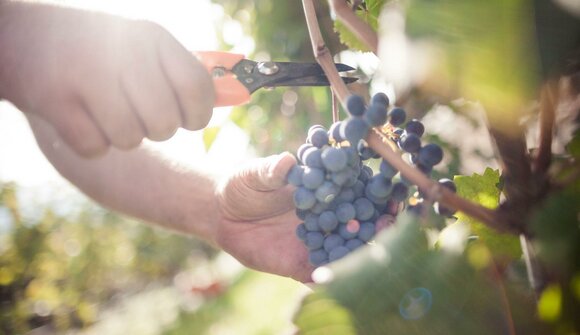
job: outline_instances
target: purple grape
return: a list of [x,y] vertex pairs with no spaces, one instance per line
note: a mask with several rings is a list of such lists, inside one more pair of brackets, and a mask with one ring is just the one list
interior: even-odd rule
[[441,162],[443,155],[443,151],[439,145],[435,144],[427,144],[421,148],[418,154],[418,162],[422,165],[431,167]]
[[327,147],[322,151],[321,156],[322,162],[325,168],[331,172],[335,172],[343,170],[347,165],[348,160],[348,156],[346,152],[338,148],[331,147]]
[[305,241],[306,237],[306,235],[308,232],[308,231],[305,226],[304,223],[300,223],[302,224],[297,225],[295,232],[296,232],[296,235],[300,240]]
[[324,182],[325,178],[325,174],[324,170],[316,168],[312,168],[307,166],[303,169],[302,182],[303,186],[309,189],[313,190],[318,188]]
[[376,127],[381,126],[385,124],[387,120],[387,112],[386,105],[380,104],[371,104],[365,114],[365,118],[371,127]]
[[346,240],[345,247],[352,251],[357,249],[365,244],[363,241],[357,238],[354,238],[347,241]]
[[381,92],[377,93],[371,98],[371,104],[381,104],[386,107],[388,107],[390,103],[388,96],[384,93]]
[[324,236],[322,233],[318,232],[308,232],[305,237],[305,241],[304,241],[306,246],[309,250],[313,250],[321,248],[323,245],[324,240]]
[[357,198],[353,204],[355,208],[356,215],[356,219],[360,221],[362,221],[369,220],[373,215],[375,210],[374,206],[372,202],[366,198]]
[[367,242],[371,240],[374,236],[376,232],[376,228],[374,223],[370,222],[365,222],[361,224],[358,234],[358,239],[363,240],[361,241]]
[[325,250],[321,248],[322,249],[312,250],[309,253],[309,261],[312,265],[316,266],[320,266],[325,264],[328,263],[328,254]]
[[343,121],[340,128],[340,135],[351,143],[352,146],[356,146],[360,140],[365,138],[369,131],[369,126],[362,118],[358,117],[352,117]]
[[361,96],[357,95],[350,95],[347,99],[346,101],[347,109],[350,115],[355,116],[362,116],[365,112],[366,107],[365,106],[365,102],[363,98]]
[[332,262],[344,257],[345,256],[350,252],[350,251],[351,250],[344,246],[338,246],[330,251],[329,254],[328,258],[330,262]]
[[398,172],[389,162],[383,159],[381,162],[379,169],[380,173],[384,178],[389,179],[390,179],[395,176]]
[[298,187],[302,185],[303,167],[299,165],[294,165],[289,171],[287,177],[287,182],[292,185]]
[[323,203],[329,203],[338,195],[340,191],[340,187],[333,183],[329,181],[325,181],[315,192],[315,199]]
[[418,120],[417,119],[413,119],[406,124],[405,129],[406,133],[409,134],[413,133],[419,137],[421,137],[424,133],[425,129],[423,124]]
[[354,206],[350,203],[342,203],[337,207],[336,211],[336,215],[338,219],[338,221],[342,223],[346,223],[351,220],[355,218],[356,214],[356,211]]
[[332,211],[325,211],[320,214],[320,215],[318,219],[318,226],[324,231],[328,233],[334,230],[338,225],[338,220],[336,214]]
[[394,126],[396,126],[400,125],[405,122],[406,117],[406,113],[404,109],[400,108],[395,108],[388,112],[388,119],[390,124]]
[[315,205],[316,201],[316,198],[313,192],[303,187],[298,187],[294,193],[294,197],[293,198],[296,208],[306,210],[311,208]]
[[323,243],[323,248],[328,252],[329,252],[337,247],[341,246],[343,245],[345,241],[340,235],[336,234],[329,234],[325,239]]
[[309,133],[308,141],[313,145],[318,148],[321,148],[329,144],[329,138],[326,129],[322,128],[316,128],[316,129]]
[[400,137],[399,141],[399,145],[401,149],[409,153],[415,153],[419,151],[421,147],[421,142],[420,137],[413,133],[405,133]]

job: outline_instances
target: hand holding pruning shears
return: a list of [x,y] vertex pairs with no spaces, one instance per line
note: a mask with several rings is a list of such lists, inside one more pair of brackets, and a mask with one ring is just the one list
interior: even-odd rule
[[[0,20],[4,25],[0,31],[0,96],[10,101],[27,114],[36,115],[50,122],[67,144],[84,157],[102,154],[109,147],[128,149],[138,146],[143,138],[166,140],[180,127],[191,130],[203,129],[209,121],[214,106],[235,105],[249,101],[250,94],[261,87],[329,85],[317,64],[278,63],[274,62],[257,63],[246,59],[241,55],[219,52],[199,52],[195,58],[159,25],[142,21],[132,21],[104,14],[26,2],[0,2]],[[340,70],[351,70],[348,66],[339,65]]]

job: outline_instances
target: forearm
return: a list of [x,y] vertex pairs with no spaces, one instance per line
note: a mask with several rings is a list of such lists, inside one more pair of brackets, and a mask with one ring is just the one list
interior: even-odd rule
[[78,156],[65,144],[61,142],[53,129],[40,119],[28,117],[40,147],[46,156],[61,174],[93,199],[105,206],[117,211],[181,232],[194,235],[212,243],[214,239],[214,230],[219,218],[215,193],[216,181],[207,174],[182,167],[163,159],[157,154],[143,147],[127,152],[112,149],[103,157],[87,160]]

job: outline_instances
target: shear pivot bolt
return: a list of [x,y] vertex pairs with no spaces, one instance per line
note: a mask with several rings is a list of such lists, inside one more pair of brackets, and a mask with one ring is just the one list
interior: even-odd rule
[[267,62],[263,62],[259,63],[257,67],[259,72],[262,74],[267,75],[272,75],[278,72],[279,68],[276,63],[269,61]]

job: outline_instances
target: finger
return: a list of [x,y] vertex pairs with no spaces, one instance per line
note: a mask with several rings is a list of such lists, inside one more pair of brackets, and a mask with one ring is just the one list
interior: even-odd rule
[[[63,141],[77,153],[84,157],[95,157],[104,154],[110,146],[109,142],[90,115],[80,104],[71,103],[67,105],[60,105],[57,107],[47,107],[48,109],[53,108],[58,108],[58,111],[43,113],[48,118],[47,120],[57,131]],[[62,115],[64,112],[65,116],[58,119],[51,119],[55,115]]]
[[190,130],[196,130],[204,128],[208,123],[211,117],[215,98],[215,94],[211,77],[208,72],[199,61],[186,50],[170,35],[166,34],[161,37],[159,43],[159,55],[164,73],[170,84],[179,102],[183,121],[183,127]]
[[288,152],[284,152],[284,153],[267,157],[262,159],[255,165],[248,170],[245,177],[246,183],[250,188],[259,191],[271,191],[276,190],[286,185],[286,177],[290,169],[296,164],[296,160],[293,155]]
[[156,43],[151,43],[147,40],[160,38],[167,33],[158,26],[148,23],[144,23],[134,26],[133,37],[138,45],[132,51],[130,58],[130,63],[123,73],[122,78],[122,85],[133,107],[144,126],[148,138],[158,141],[165,140],[171,137],[182,124],[182,119],[177,99],[168,80],[164,74],[160,60],[157,54]]
[[[121,84],[117,81],[108,82],[102,81],[88,81],[84,88],[81,99],[83,100],[84,107],[97,124],[112,146],[120,149],[127,150],[137,147],[145,136],[145,131],[140,121],[137,117],[128,99],[125,95]],[[112,74],[103,78],[115,78]]]

